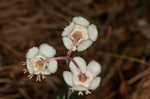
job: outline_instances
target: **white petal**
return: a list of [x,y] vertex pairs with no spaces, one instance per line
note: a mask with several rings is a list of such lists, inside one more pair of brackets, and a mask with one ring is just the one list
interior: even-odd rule
[[55,73],[57,70],[58,66],[57,65],[57,61],[55,60],[50,60],[49,65],[48,63],[48,68],[46,69],[48,69],[50,73]]
[[91,46],[93,42],[90,40],[86,40],[82,42],[77,46],[77,51],[80,51],[78,52],[83,51],[85,50]]
[[57,65],[57,61],[55,60],[50,60],[48,64],[45,66],[47,66],[44,70],[40,70],[40,74],[46,75],[50,75],[51,73],[55,73],[57,70],[58,66]]
[[48,70],[41,70],[43,71],[38,71],[36,74],[49,75],[52,73]]
[[63,30],[62,36],[66,36],[71,33],[74,27],[74,23],[73,22],[68,25],[70,26],[65,27],[64,32]]
[[71,71],[72,71],[74,76],[76,76],[80,73],[76,66],[72,63],[74,62],[70,62],[69,66]]
[[73,20],[74,23],[84,26],[88,26],[89,25],[89,21],[86,19],[80,16],[76,17],[74,17]]
[[96,26],[97,25],[91,24],[88,28],[88,30],[89,36],[92,41],[96,41],[96,40],[98,36],[98,32]]
[[77,85],[79,86],[73,86],[72,88],[77,91],[84,91],[89,90],[85,87],[81,86]]
[[64,80],[69,86],[73,86],[73,82],[72,77],[73,77],[71,72],[65,71],[63,73]]
[[98,87],[99,87],[101,79],[100,77],[96,77],[92,82],[90,86],[90,89],[93,90],[94,90]]
[[37,47],[33,47],[29,49],[26,55],[26,58],[32,58],[36,55],[37,55],[39,50],[38,49]]
[[55,48],[54,48],[51,46],[45,43],[43,44],[41,44],[39,48],[40,52],[40,54],[41,54],[47,57],[51,57],[55,56],[56,52]]
[[80,69],[84,74],[86,71],[86,62],[83,58],[79,57],[74,57],[76,58],[73,58],[76,63],[78,64],[79,68],[79,69],[77,68],[75,64],[71,61],[69,65],[70,68],[72,72],[76,75],[78,75],[80,71],[78,70]]
[[34,71],[34,75],[44,74],[42,72],[42,71]]
[[[71,40],[67,37],[63,37],[63,42],[65,46],[67,49],[71,49],[72,45],[72,40]],[[75,51],[76,49],[76,47],[75,47],[71,50]]]
[[101,65],[97,62],[93,60],[94,61],[92,61],[88,64],[87,69],[89,71],[96,76],[97,75],[101,72]]
[[35,73],[33,71],[33,67],[30,61],[30,59],[27,59],[26,61],[27,65],[27,69],[30,74],[31,74]]

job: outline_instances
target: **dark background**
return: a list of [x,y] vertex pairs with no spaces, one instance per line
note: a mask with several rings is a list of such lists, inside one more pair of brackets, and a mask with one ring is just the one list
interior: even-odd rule
[[61,38],[61,34],[65,26],[69,24],[74,16],[81,16],[86,18],[92,23],[97,25],[99,33],[99,36],[96,42],[87,50],[83,52],[77,53],[73,52],[73,56],[77,56],[79,55],[85,58],[88,62],[94,59],[99,62],[102,66],[102,73],[99,75],[102,77],[102,81],[100,87],[93,91],[91,95],[80,97],[78,98],[85,99],[150,99],[150,71],[149,67],[150,51],[150,9],[150,0],[0,0],[0,99],[53,99],[54,95],[61,87],[64,82],[62,76],[62,72],[66,69],[65,62],[61,61],[59,63],[59,68],[58,72],[54,75],[48,76],[47,79],[39,83],[35,81],[35,77],[31,80],[26,79],[28,74],[24,74],[22,70],[26,67],[21,65],[21,61],[25,61],[25,55],[28,49],[34,46],[38,46],[42,43],[47,43],[55,47],[57,51],[57,56],[64,56],[67,50],[63,45]]

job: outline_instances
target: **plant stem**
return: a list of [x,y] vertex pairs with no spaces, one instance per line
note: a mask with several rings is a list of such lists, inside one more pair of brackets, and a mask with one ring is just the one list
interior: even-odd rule
[[67,85],[66,88],[67,86],[65,94],[65,99],[68,99],[68,91],[69,89]]
[[62,56],[60,57],[55,57],[52,59],[59,60],[66,60],[68,58],[66,56]]
[[80,73],[82,73],[82,72],[79,66],[75,60],[69,56],[63,56],[59,57],[52,57],[45,60],[45,62],[47,62],[51,60],[65,60],[72,61],[75,66],[79,69]]
[[62,56],[60,57],[52,57],[48,58],[45,60],[43,61],[46,62],[47,62],[51,60],[66,60],[68,58],[66,56]]
[[74,40],[71,46],[71,47],[67,53],[67,56],[70,57],[72,53],[73,48],[76,46],[77,42],[78,41]]
[[67,57],[67,59],[73,62],[73,63],[77,68],[80,72],[81,74],[85,74],[81,71],[80,67],[74,59],[70,57]]

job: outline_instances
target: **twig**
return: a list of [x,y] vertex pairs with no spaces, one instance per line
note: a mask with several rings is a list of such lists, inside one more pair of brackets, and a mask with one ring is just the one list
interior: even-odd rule
[[0,83],[11,83],[11,80],[7,78],[0,78]]
[[121,59],[124,59],[135,62],[146,65],[149,65],[145,60],[136,58],[134,57],[132,57],[124,55],[120,55],[116,53],[113,53],[100,51],[97,53],[100,55],[105,55],[106,57],[106,55],[110,56]]
[[1,96],[0,99],[15,99],[21,97],[21,95],[19,94],[15,94],[13,95]]
[[19,60],[20,60],[21,55],[22,57],[21,53],[18,52],[8,45],[8,44],[1,41],[0,40],[0,45],[5,49],[9,51],[11,53]]
[[144,71],[140,73],[134,77],[129,80],[128,81],[129,86],[130,85],[134,83],[138,80],[142,78],[150,73],[150,68],[149,68]]

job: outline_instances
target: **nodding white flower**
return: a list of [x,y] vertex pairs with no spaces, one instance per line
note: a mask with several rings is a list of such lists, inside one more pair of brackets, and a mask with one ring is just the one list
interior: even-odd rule
[[[96,40],[98,36],[98,32],[96,26],[97,25],[91,24],[90,24],[88,20],[80,16],[76,17],[74,17],[72,21],[64,30],[62,34],[63,38],[63,42],[66,48],[68,49],[72,49],[72,51],[83,51],[85,50],[92,45],[93,42],[96,41]],[[74,43],[75,43],[76,43],[75,46]],[[73,44],[74,46],[73,48]]]
[[76,65],[72,62],[70,62],[69,66],[71,70],[71,72],[67,71],[64,72],[63,75],[65,81],[68,85],[72,87],[73,90],[80,91],[85,91],[87,92],[89,90],[95,90],[100,84],[101,78],[96,76],[101,72],[101,65],[95,61],[94,60],[88,63],[90,64],[87,65],[84,59],[80,57],[76,57],[74,58],[73,58],[76,63],[77,63],[79,67],[75,66]]
[[28,69],[29,73],[33,75],[33,74],[37,75],[41,74],[44,75],[48,75],[52,73],[55,73],[57,69],[57,61],[53,59],[47,62],[45,60],[48,58],[55,56],[56,52],[56,51],[53,47],[49,45],[44,43],[45,44],[41,44],[38,49],[38,47],[33,47],[29,49],[26,55],[27,71]]

